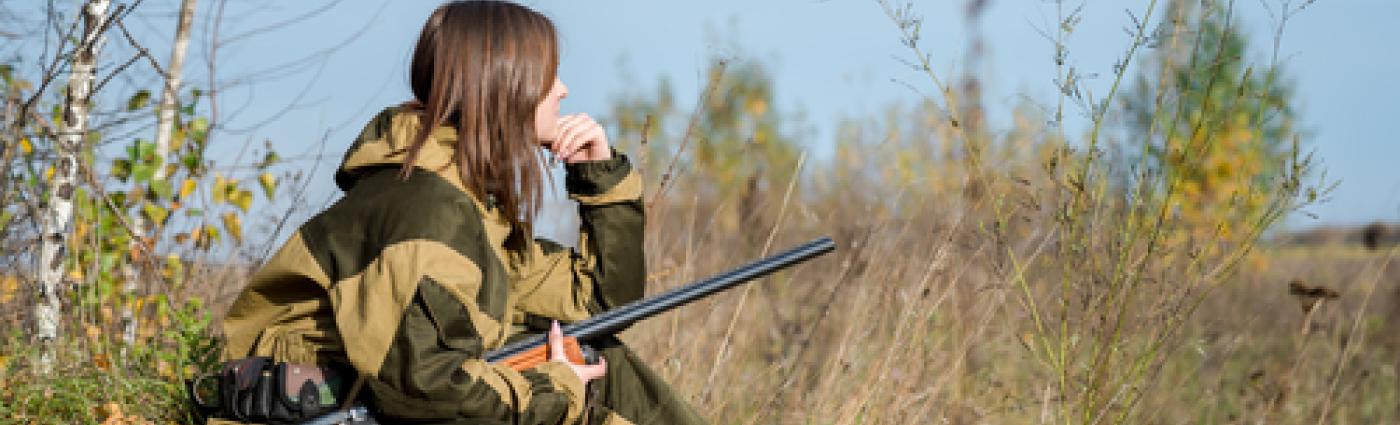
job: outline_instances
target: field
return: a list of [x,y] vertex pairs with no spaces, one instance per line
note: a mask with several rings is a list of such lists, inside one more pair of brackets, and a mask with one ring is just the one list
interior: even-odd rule
[[[830,256],[642,324],[623,336],[651,365],[717,423],[889,423],[1099,423],[1125,411],[1127,423],[1377,424],[1397,421],[1400,278],[1393,247],[1372,251],[1356,245],[1261,245],[1236,274],[1205,290],[1195,311],[1175,330],[1149,309],[1161,304],[1142,298],[1122,317],[1137,322],[1112,338],[1101,335],[1093,311],[1075,312],[1065,337],[1056,330],[1039,333],[1018,285],[997,272],[994,242],[967,223],[930,214],[896,217],[874,206],[833,208],[793,199],[779,222],[753,237],[744,237],[719,221],[700,217],[695,206],[676,205],[654,229],[650,247],[653,293],[820,235],[835,235],[840,248]],[[169,382],[172,359],[152,357],[123,366],[110,335],[92,331],[65,350],[56,377],[42,379],[25,372],[25,339],[12,333],[2,375],[5,416],[20,422],[65,423],[56,415],[88,414],[91,421],[110,418],[113,405],[144,418],[174,418],[181,399]],[[213,295],[208,312],[219,314],[232,293],[244,277],[235,270],[190,287],[191,295]],[[1026,276],[1042,305],[1058,299],[1056,276]],[[1036,347],[1043,340],[1067,344],[1072,364],[1062,367]],[[1144,281],[1141,291],[1173,296],[1181,281]],[[1126,353],[1118,357],[1092,357],[1090,348]],[[176,348],[177,335],[167,334],[162,340]],[[165,323],[164,333],[183,329],[179,324]],[[1142,360],[1148,349],[1157,350],[1156,359]],[[16,324],[12,298],[8,323]],[[1150,342],[1160,338],[1168,343],[1152,348]]]
[[[1056,49],[1055,98],[994,110],[975,67],[944,76],[919,38],[922,19],[910,5],[878,1],[910,55],[903,63],[920,74],[909,103],[890,105],[881,116],[845,118],[829,140],[805,140],[801,117],[776,107],[775,76],[757,59],[715,57],[693,111],[678,107],[668,86],[619,94],[604,116],[616,148],[630,155],[646,180],[648,287],[653,294],[823,235],[835,238],[835,253],[633,327],[621,337],[715,424],[1400,424],[1400,254],[1400,230],[1391,224],[1302,230],[1296,225],[1337,186],[1309,153],[1306,131],[1295,128],[1290,85],[1275,48],[1270,60],[1259,63],[1236,28],[1230,2],[1149,1],[1129,14],[1121,61],[1107,70],[1080,71],[1063,60],[1079,11],[1057,2],[1058,25],[1045,33]],[[66,133],[68,117],[87,116],[87,100],[41,93],[57,68],[28,73],[1,62],[5,99],[0,188],[0,400],[0,423],[189,424],[182,382],[217,365],[222,314],[283,232],[311,213],[303,173],[266,143],[237,164],[217,164],[207,144],[228,139],[209,92],[172,93],[167,144],[114,136],[150,130],[156,111],[150,90],[107,95],[88,130]],[[47,230],[51,211],[66,211],[73,226]],[[547,219],[569,224],[572,205],[559,204]],[[1278,29],[1304,7],[1284,0]],[[1081,79],[1092,71],[1108,90],[1095,95]],[[55,114],[24,113],[33,104]]]

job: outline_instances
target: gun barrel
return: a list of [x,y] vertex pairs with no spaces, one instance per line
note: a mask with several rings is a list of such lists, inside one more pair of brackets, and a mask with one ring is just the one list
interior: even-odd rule
[[[835,250],[834,241],[828,237],[823,237],[780,253],[753,262],[705,279],[667,292],[657,296],[641,300],[616,308],[562,328],[563,334],[585,340],[614,333],[634,323],[717,293],[765,276],[792,265],[806,261]],[[497,362],[546,343],[546,335],[537,335],[488,353],[485,357],[486,361]]]

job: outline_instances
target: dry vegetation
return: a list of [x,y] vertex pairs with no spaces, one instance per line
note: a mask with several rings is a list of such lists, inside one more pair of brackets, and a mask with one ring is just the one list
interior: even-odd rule
[[[1284,243],[1278,220],[1324,195],[1312,166],[1275,112],[1287,106],[1271,102],[1274,67],[1263,63],[1253,74],[1264,87],[1249,86],[1250,73],[1192,62],[1190,58],[1220,58],[1225,48],[1190,36],[1216,12],[1151,2],[1133,20],[1125,58],[1144,45],[1180,45],[1182,50],[1116,66],[1114,91],[1099,99],[1080,94],[1072,68],[1061,67],[1057,106],[1014,110],[1009,128],[990,128],[974,77],[949,80],[933,72],[918,41],[918,17],[911,8],[883,3],[933,94],[883,117],[847,123],[833,141],[831,160],[809,158],[771,102],[773,88],[761,65],[743,61],[716,61],[709,86],[693,113],[679,113],[664,87],[658,94],[628,94],[611,112],[622,147],[639,159],[648,179],[650,285],[655,293],[818,236],[832,235],[840,247],[832,255],[635,327],[623,336],[662,375],[718,423],[848,424],[1159,423],[1375,424],[1400,422],[1400,279],[1393,236],[1358,236],[1374,246]],[[34,374],[22,320],[32,299],[13,295],[27,280],[0,280],[0,319],[7,333],[0,364],[0,423],[113,421],[119,411],[164,423],[182,420],[178,382],[208,362],[210,326],[235,292],[247,270],[190,261],[183,267],[183,283],[160,292],[160,306],[144,309],[143,350],[124,351],[112,334],[115,301],[77,304],[57,352],[60,366],[50,375]],[[1175,71],[1184,66],[1200,71],[1207,95],[1193,96]],[[1092,128],[1067,130],[1061,118],[1084,105]],[[1063,9],[1056,41],[1071,32],[1076,13]],[[1145,74],[1130,101],[1119,101],[1134,73]],[[1135,113],[1148,118],[1129,125],[1113,121]]]

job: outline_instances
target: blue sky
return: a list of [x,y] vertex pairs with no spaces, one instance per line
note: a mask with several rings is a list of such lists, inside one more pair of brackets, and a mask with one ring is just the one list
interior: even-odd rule
[[[691,105],[701,89],[706,60],[713,55],[751,57],[765,62],[775,77],[779,109],[800,113],[812,128],[814,145],[830,145],[832,124],[843,117],[873,116],[893,103],[911,104],[921,96],[895,79],[927,91],[931,85],[896,59],[911,57],[899,42],[897,30],[874,0],[721,0],[681,2],[646,0],[537,0],[525,2],[552,17],[561,30],[564,46],[561,76],[572,90],[562,109],[602,115],[609,100],[628,90],[651,90],[662,75],[670,79],[681,105]],[[327,156],[313,175],[312,199],[316,205],[335,196],[329,173],[362,123],[384,106],[409,98],[404,70],[418,27],[439,1],[399,0],[393,2],[341,1],[328,11],[298,24],[268,30],[260,28],[314,10],[322,1],[247,0],[230,2],[222,31],[227,35],[252,30],[247,38],[218,51],[219,80],[247,78],[220,96],[230,126],[246,130],[223,143],[271,140],[286,157],[314,153],[322,139]],[[1400,219],[1400,141],[1389,117],[1400,94],[1400,62],[1392,44],[1400,39],[1400,2],[1392,0],[1321,0],[1290,21],[1279,47],[1289,75],[1295,78],[1301,125],[1314,135],[1309,141],[1331,176],[1342,181],[1331,202],[1311,209],[1320,219],[1292,218],[1294,227]],[[994,118],[1027,99],[1048,104],[1054,96],[1052,46],[1038,31],[1055,23],[1055,4],[1039,0],[993,0],[980,25],[989,49],[981,67]],[[1085,3],[1082,22],[1069,40],[1070,62],[1082,72],[1102,75],[1085,83],[1097,93],[1106,92],[1113,64],[1128,43],[1126,9],[1140,14],[1147,1],[1100,0]],[[940,72],[947,76],[962,70],[967,44],[966,1],[919,0],[913,7],[926,18],[923,37]],[[1237,13],[1251,36],[1254,59],[1268,59],[1273,24],[1258,0],[1240,0]],[[176,0],[147,0],[146,30],[167,34]],[[315,54],[307,66],[274,79],[256,71]],[[197,46],[191,60],[191,81],[207,82],[206,54]],[[201,0],[201,14],[208,16],[214,0]],[[296,167],[310,171],[314,163],[305,160]],[[1262,0],[1276,8],[1280,0]]]

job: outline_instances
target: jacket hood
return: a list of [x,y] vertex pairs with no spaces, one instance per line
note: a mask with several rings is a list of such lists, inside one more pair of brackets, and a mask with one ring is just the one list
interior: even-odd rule
[[[370,171],[385,168],[399,169],[407,157],[407,150],[421,127],[420,115],[402,105],[384,109],[368,123],[348,149],[335,175],[335,182],[342,191],[349,191],[359,179]],[[454,182],[459,182],[453,161],[456,133],[451,127],[440,127],[432,132],[415,160],[415,167],[438,173]]]

